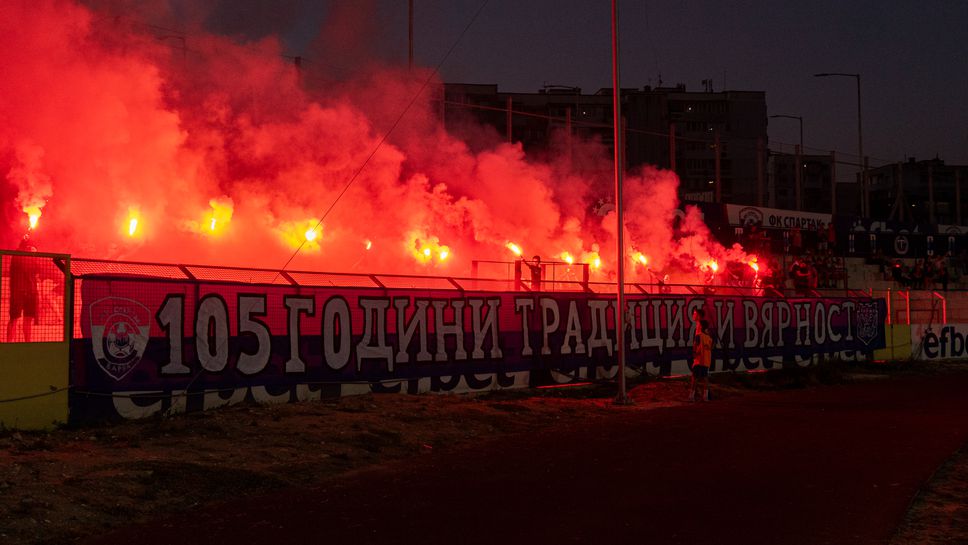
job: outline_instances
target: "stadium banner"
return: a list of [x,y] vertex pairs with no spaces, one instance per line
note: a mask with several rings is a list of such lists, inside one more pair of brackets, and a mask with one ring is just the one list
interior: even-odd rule
[[876,255],[892,258],[922,258],[948,254],[955,255],[968,248],[968,237],[959,226],[939,225],[935,228],[929,225],[891,221],[880,221],[848,216],[837,216],[834,220],[841,251],[844,255],[858,257]]
[[832,214],[807,212],[751,206],[727,204],[726,209],[727,217],[730,225],[739,226],[750,224],[759,224],[762,228],[779,229],[791,229],[795,227],[804,230],[815,230],[821,221],[825,226],[831,222]]
[[[244,401],[281,402],[337,396],[353,392],[452,392],[546,385],[615,376],[615,301],[601,294],[504,292],[293,286],[87,278],[78,281],[79,319],[72,344],[71,422],[144,417],[159,413],[202,410]],[[807,364],[820,354],[856,359],[884,346],[885,303],[882,299],[846,298],[796,299],[705,295],[691,296],[665,294],[628,296],[627,366],[653,374],[675,374],[689,371],[693,310],[702,309],[715,339],[713,371],[768,369],[785,364]]]
[[968,324],[939,324],[933,325],[911,324],[911,358],[920,360],[968,359]]

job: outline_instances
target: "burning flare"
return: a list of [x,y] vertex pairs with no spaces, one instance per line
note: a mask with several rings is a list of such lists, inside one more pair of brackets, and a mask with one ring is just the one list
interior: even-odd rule
[[226,196],[209,199],[209,204],[211,208],[209,226],[209,232],[214,233],[224,229],[229,223],[232,218],[234,210],[234,205],[232,199]]
[[518,256],[521,256],[523,252],[521,248],[521,247],[514,243],[509,241],[508,243],[507,241],[506,248],[508,249],[513,253]]
[[414,258],[418,263],[425,264],[430,264],[434,262],[436,256],[436,264],[441,264],[451,256],[451,250],[449,246],[440,243],[440,239],[436,236],[429,236],[413,230],[409,235],[411,252]]
[[134,237],[138,229],[139,225],[139,219],[140,213],[137,207],[129,207],[128,212],[128,227],[127,231],[129,237]]
[[42,214],[40,206],[24,206],[23,211],[28,215],[29,229],[32,230],[36,229],[39,219]]

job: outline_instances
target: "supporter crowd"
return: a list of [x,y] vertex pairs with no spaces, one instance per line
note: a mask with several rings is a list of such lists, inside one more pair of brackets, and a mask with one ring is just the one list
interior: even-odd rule
[[893,280],[899,288],[922,289],[939,289],[947,291],[950,281],[959,279],[964,269],[963,264],[959,267],[946,255],[938,255],[925,259],[916,259],[913,264],[909,266],[899,259],[889,260],[876,255],[871,258],[872,263],[877,264],[884,280]]
[[[814,228],[809,229],[767,230],[758,222],[750,222],[735,231],[739,240],[748,253],[757,255],[761,264],[765,264],[764,273],[756,278],[760,286],[806,294],[818,289],[846,288],[847,274],[844,259],[837,254],[838,242],[834,225],[817,222]],[[895,281],[896,287],[904,289],[934,289],[947,290],[949,285],[968,273],[968,252],[962,251],[956,255],[942,254],[911,260],[887,258],[879,251],[866,259],[868,264],[877,265],[884,281]]]
[[[837,243],[836,233],[833,225],[817,221],[816,228],[804,231],[797,227],[782,231],[774,231],[772,235],[758,223],[750,222],[738,231],[741,241],[747,252],[763,256],[759,259],[766,262],[766,273],[760,279],[762,286],[780,290],[793,290],[797,293],[805,295],[817,289],[845,288],[846,276],[843,258],[835,254]],[[778,253],[782,254],[782,261],[774,256]],[[781,233],[782,240],[773,239]],[[778,248],[780,242],[783,246]]]

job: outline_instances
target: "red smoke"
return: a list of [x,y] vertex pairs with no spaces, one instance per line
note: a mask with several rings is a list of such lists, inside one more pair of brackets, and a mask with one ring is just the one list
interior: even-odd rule
[[[193,27],[181,34],[150,25],[137,16],[118,16],[61,0],[0,4],[0,53],[6,66],[0,82],[0,172],[5,173],[2,246],[13,247],[28,227],[28,209],[43,213],[31,237],[42,251],[66,252],[85,257],[280,268],[302,243],[289,269],[468,275],[472,259],[512,260],[508,242],[519,244],[526,258],[539,253],[545,261],[570,259],[598,264],[593,279],[614,278],[616,214],[597,215],[599,199],[611,200],[610,160],[599,143],[558,140],[557,151],[539,159],[526,157],[521,147],[478,136],[471,144],[447,132],[439,122],[439,80],[422,87],[430,72],[355,62],[352,76],[308,59],[300,73],[273,37],[243,43]],[[673,273],[673,280],[695,282],[700,267],[712,260],[748,260],[740,248],[727,250],[715,243],[695,210],[688,213],[674,230],[678,180],[671,172],[649,169],[625,177],[629,279],[650,281],[639,252],[654,270]],[[164,22],[163,9],[151,14]],[[312,230],[331,206],[320,228]]]

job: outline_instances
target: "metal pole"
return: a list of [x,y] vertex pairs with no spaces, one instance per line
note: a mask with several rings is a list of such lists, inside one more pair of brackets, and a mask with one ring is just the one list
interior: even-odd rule
[[804,149],[803,136],[803,121],[802,116],[798,116],[797,118],[799,123],[799,140],[801,151],[805,150]]
[[622,167],[623,163],[622,152],[622,123],[618,53],[618,15],[617,0],[612,0],[612,61],[613,83],[613,125],[615,193],[617,217],[617,261],[618,269],[617,298],[618,306],[615,314],[618,366],[618,392],[615,400],[616,404],[626,405],[632,403],[626,393],[625,368],[625,348],[624,335],[625,323],[624,269],[625,265],[623,204],[622,195]]
[[506,101],[507,106],[506,109],[506,133],[507,143],[513,143],[512,132],[513,125],[512,110],[512,98],[509,94]]
[[935,225],[935,212],[934,191],[933,170],[933,166],[929,162],[928,167],[928,195],[929,217],[929,222],[931,225]]
[[669,169],[674,172],[676,171],[676,139],[675,124],[671,122],[669,124]]
[[861,82],[859,73],[817,73],[813,77],[822,77],[835,76],[852,77],[856,79],[857,89],[857,106],[858,128],[858,163],[860,167],[860,174],[859,178],[861,202],[861,215],[867,217],[870,215],[868,193],[866,179],[866,169],[864,163],[863,139],[862,134]]
[[718,129],[714,131],[714,158],[715,194],[715,203],[722,203],[721,165],[720,142],[720,137]]
[[956,170],[955,175],[955,190],[956,222],[957,226],[962,224],[961,196],[960,184],[961,178],[960,173],[961,175],[961,170]]
[[831,191],[831,214],[836,216],[837,194],[837,173],[836,152],[831,150],[830,154],[831,168],[830,166]]
[[[858,138],[859,160],[863,163],[865,159],[863,147],[862,128],[861,99],[861,89],[860,74],[854,74],[857,85],[857,103],[858,125]],[[867,183],[866,165],[863,165],[861,174],[862,196],[863,200],[862,205],[863,216],[870,217],[869,197]]]
[[572,109],[567,107],[566,112],[566,122],[567,144],[567,159],[569,163],[569,169],[574,156],[573,149],[572,119]]
[[758,137],[756,151],[757,157],[756,161],[757,175],[757,206],[762,207],[764,206],[764,167],[763,163],[764,153],[764,142],[762,137]]
[[409,70],[412,71],[414,66],[414,25],[413,27],[414,19],[414,4],[413,0],[409,0],[408,4],[409,12],[409,25],[408,29],[409,37]]
[[795,209],[799,211],[802,209],[802,148],[797,144],[795,151],[794,159],[795,163]]

